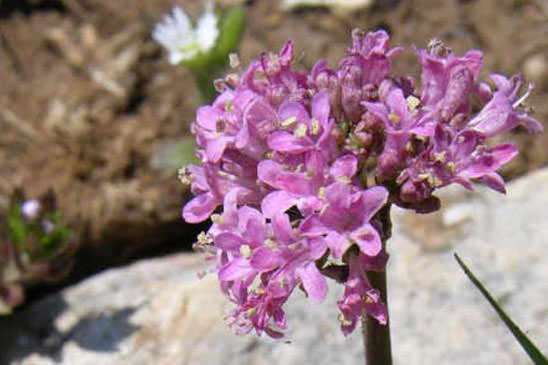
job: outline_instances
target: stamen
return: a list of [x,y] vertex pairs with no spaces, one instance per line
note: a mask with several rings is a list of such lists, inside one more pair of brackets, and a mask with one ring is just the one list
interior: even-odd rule
[[388,119],[395,125],[398,125],[401,119],[402,118],[398,115],[393,113],[391,113],[388,115]]
[[183,167],[178,170],[178,177],[182,184],[187,185],[191,184],[193,180],[193,177],[191,173],[187,167]]
[[307,131],[307,127],[306,125],[301,123],[301,125],[300,123],[296,129],[295,129],[294,133],[295,137],[301,138],[302,137],[306,136]]
[[239,56],[235,53],[230,53],[229,56],[229,64],[232,69],[235,69],[239,67],[240,65],[240,61]]
[[319,121],[315,119],[311,119],[311,121],[310,130],[312,135],[317,135],[320,131],[320,126],[321,128]]
[[420,100],[414,96],[412,95],[411,95],[407,97],[407,104],[408,108],[410,111],[414,111],[418,106],[420,104]]
[[249,258],[251,255],[251,249],[249,245],[245,244],[241,246],[240,247],[240,254],[245,258]]
[[290,117],[280,123],[283,128],[287,128],[294,124],[297,120],[298,119],[294,116],[292,117]]
[[512,106],[513,108],[517,108],[527,99],[534,88],[534,85],[531,83],[529,83],[527,89],[527,90],[522,97],[515,102]]
[[213,214],[211,217],[211,221],[215,224],[223,224],[225,220],[224,221],[224,217],[218,214]]

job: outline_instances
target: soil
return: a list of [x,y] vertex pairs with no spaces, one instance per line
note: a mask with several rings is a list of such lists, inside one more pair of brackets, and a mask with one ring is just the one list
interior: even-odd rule
[[[141,256],[188,248],[199,228],[187,226],[180,219],[180,209],[188,194],[177,180],[175,169],[156,169],[149,163],[156,148],[187,135],[199,98],[188,72],[167,63],[165,55],[150,37],[151,27],[173,6],[174,0],[0,0],[0,202],[6,200],[15,186],[23,186],[28,196],[38,195],[50,187],[56,191],[63,214],[81,237],[82,246],[72,281],[105,267],[122,264]],[[219,5],[239,3],[245,6],[247,23],[240,50],[240,58],[246,63],[264,49],[277,50],[287,37],[294,39],[300,51],[300,64],[309,67],[317,58],[325,57],[333,64],[344,55],[353,28],[372,29],[381,27],[392,33],[392,44],[423,47],[431,38],[441,39],[459,54],[473,47],[485,51],[485,74],[494,72],[509,74],[522,69],[527,79],[536,83],[536,88],[528,103],[536,107],[535,116],[548,127],[548,4],[541,0],[442,0],[377,1],[374,7],[349,14],[333,13],[326,9],[304,9],[288,13],[281,12],[277,0],[240,1],[236,0],[218,0]],[[532,138],[519,129],[509,137],[523,152],[503,170],[505,177],[513,178],[548,163],[548,134]],[[410,47],[395,65],[396,73],[419,72]],[[201,13],[202,3],[195,0],[177,1],[192,14]]]

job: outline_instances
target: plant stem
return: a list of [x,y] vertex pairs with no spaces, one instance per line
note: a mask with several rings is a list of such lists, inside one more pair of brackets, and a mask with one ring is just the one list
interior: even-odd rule
[[192,70],[195,82],[198,89],[202,98],[202,102],[207,104],[212,103],[215,99],[218,93],[214,86],[214,80],[222,77],[224,72],[225,72],[226,66],[225,64],[210,64],[204,66],[200,69],[194,69]]
[[[390,330],[390,317],[387,312],[387,324],[380,324],[375,318],[367,315],[362,318],[362,329],[363,341],[365,352],[366,365],[392,365]],[[383,243],[382,251],[386,253],[386,242],[391,237],[392,223],[391,225],[390,210],[391,206],[388,202],[378,213],[376,223],[377,228]],[[372,286],[380,292],[382,302],[385,304],[388,312],[388,305],[386,275],[386,270],[380,272],[374,271],[367,272],[366,275]]]
[[[390,334],[389,317],[386,325],[381,324],[374,318],[370,316],[365,316],[362,321],[363,339],[365,350],[366,365],[392,365],[391,347]],[[380,272],[368,272],[367,276],[372,286],[380,291],[382,300],[388,308],[386,280],[386,271]]]

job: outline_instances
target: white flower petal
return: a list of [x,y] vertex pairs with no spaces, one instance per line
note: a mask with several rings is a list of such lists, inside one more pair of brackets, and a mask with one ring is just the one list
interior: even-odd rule
[[218,23],[218,19],[216,15],[212,12],[207,11],[198,20],[196,32],[197,36],[197,41],[201,51],[206,52],[210,50],[214,46],[217,39],[219,35]]
[[178,51],[172,51],[174,52],[170,52],[168,58],[170,63],[174,65],[176,65],[178,64],[185,59],[185,58],[184,54]]
[[178,6],[175,6],[172,11],[173,15],[173,19],[175,23],[174,25],[179,32],[182,33],[190,31],[192,28],[190,20],[188,16],[184,10]]

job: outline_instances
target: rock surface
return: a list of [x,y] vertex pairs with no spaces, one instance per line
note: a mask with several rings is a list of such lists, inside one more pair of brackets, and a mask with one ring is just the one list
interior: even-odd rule
[[[548,302],[544,299],[548,289],[548,211],[548,168],[509,184],[507,197],[481,189],[475,195],[453,189],[444,194],[445,208],[432,216],[413,216],[399,210],[394,213],[394,236],[390,243],[389,291],[395,364],[528,364],[527,358],[509,333],[453,260],[453,252],[459,253],[520,326],[544,352],[548,352]],[[250,335],[242,337],[233,335],[220,318],[228,307],[212,275],[198,280],[196,273],[208,267],[200,256],[185,254],[140,262],[124,268],[107,271],[43,300],[26,311],[0,321],[0,363],[13,364],[245,364],[361,364],[362,350],[359,332],[345,339],[338,329],[335,303],[342,289],[332,285],[328,299],[323,304],[311,304],[298,292],[288,305],[289,329],[285,340],[275,341]]]
[[282,8],[285,10],[290,10],[303,7],[326,7],[330,8],[333,12],[347,12],[354,11],[360,9],[367,8],[373,5],[374,1],[372,0],[284,0],[282,3]]

